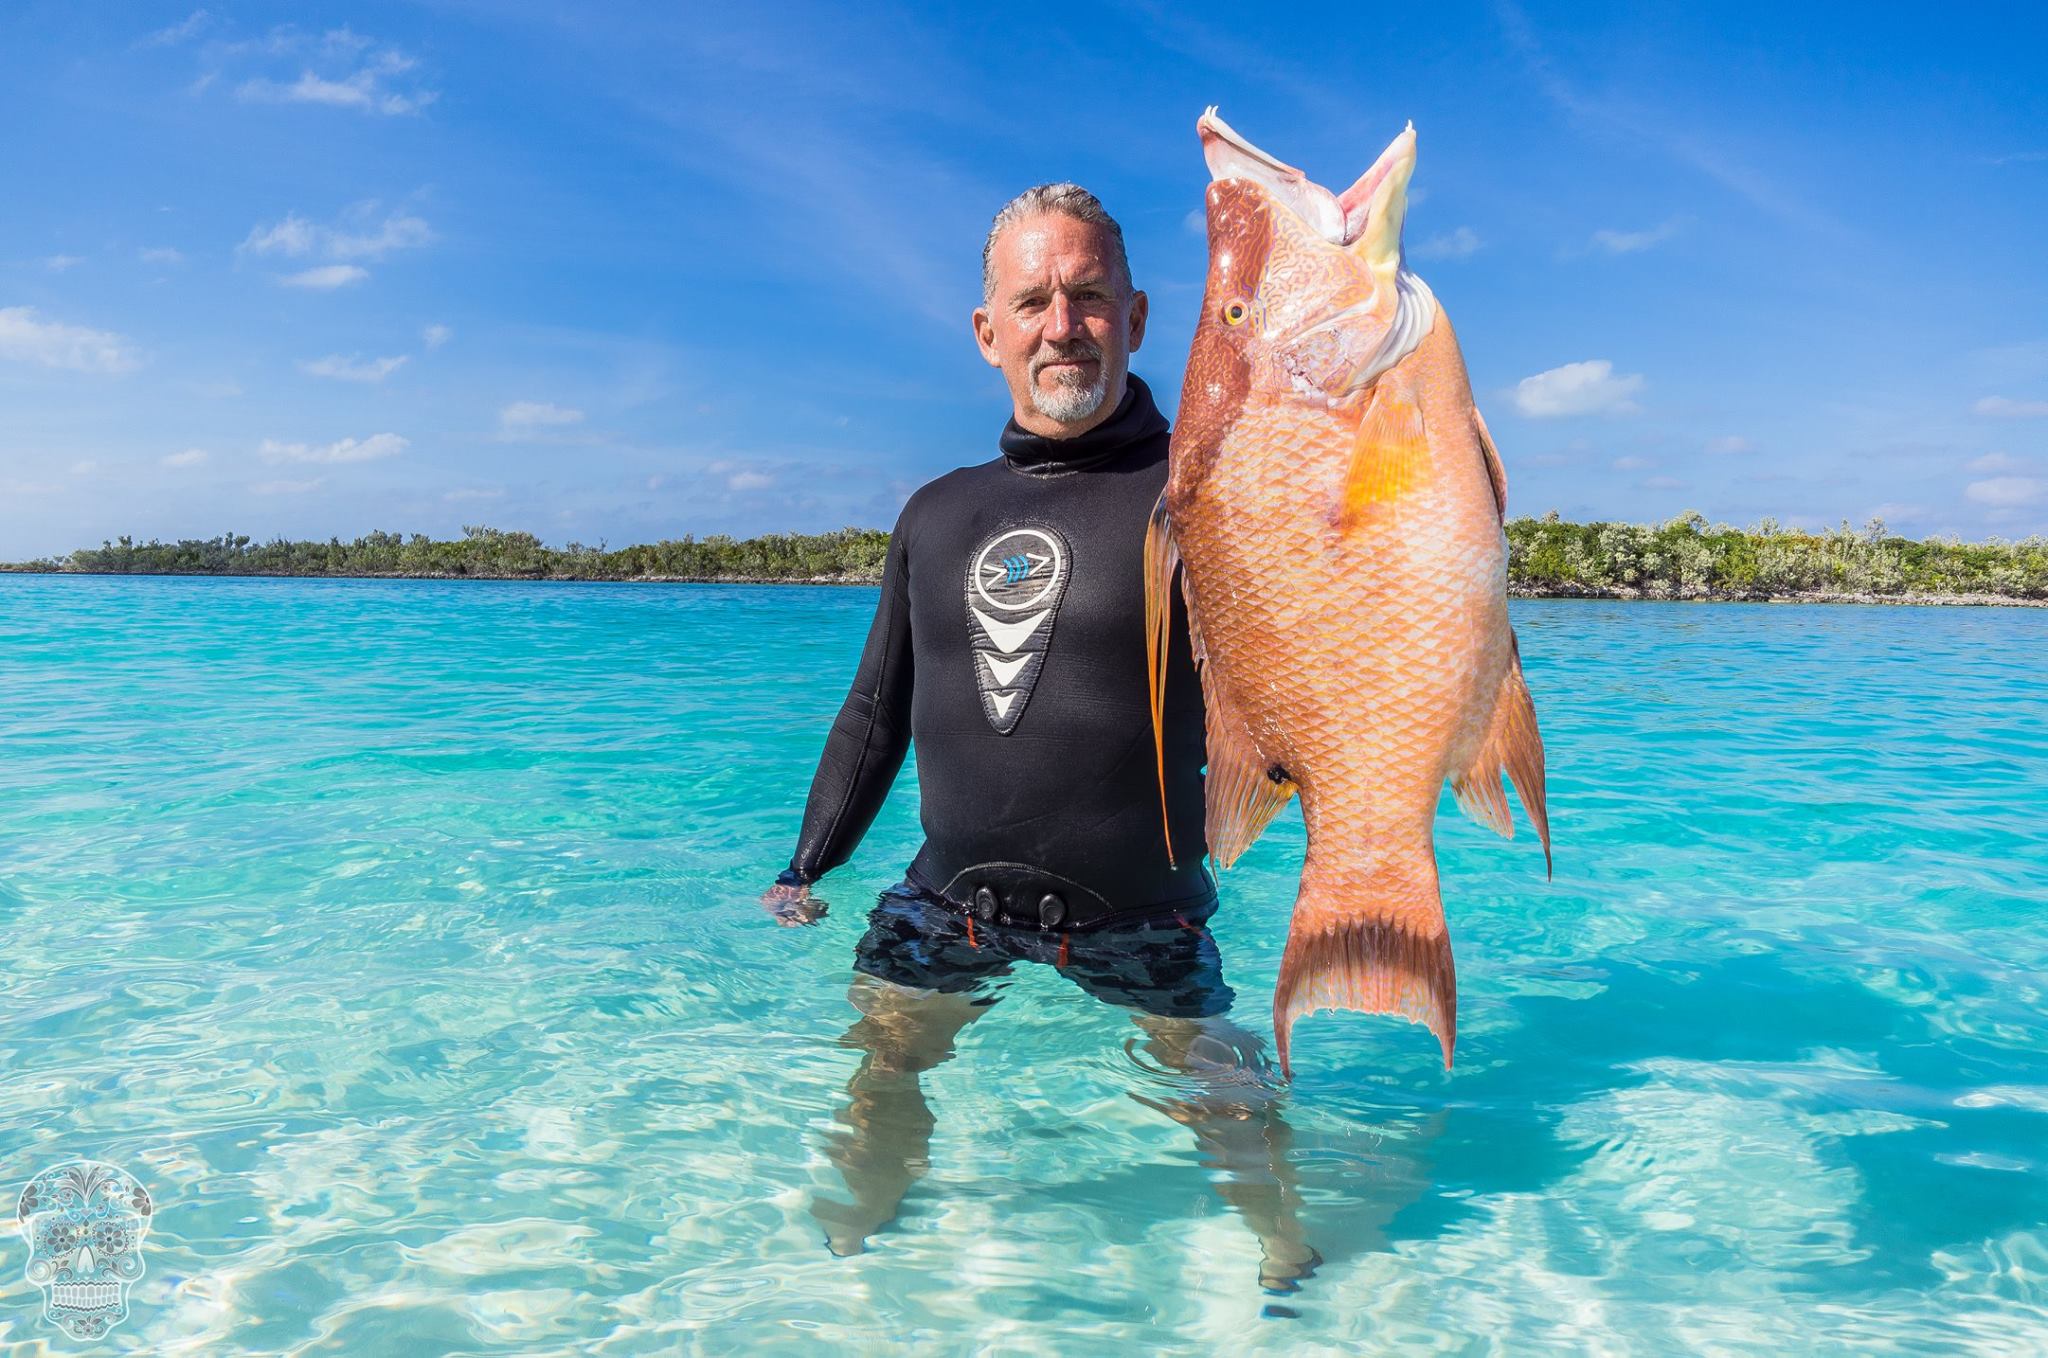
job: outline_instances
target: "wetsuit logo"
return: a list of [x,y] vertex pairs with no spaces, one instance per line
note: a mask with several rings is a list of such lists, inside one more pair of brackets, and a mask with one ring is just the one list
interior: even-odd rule
[[1017,725],[1042,668],[1055,615],[1067,584],[1071,556],[1063,539],[1048,526],[1006,528],[984,542],[970,558],[966,592],[975,679],[987,718],[998,733],[1007,734]]

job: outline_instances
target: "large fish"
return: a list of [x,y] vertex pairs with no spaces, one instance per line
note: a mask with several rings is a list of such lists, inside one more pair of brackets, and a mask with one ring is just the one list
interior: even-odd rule
[[1309,843],[1275,997],[1275,1032],[1284,1074],[1294,1020],[1325,1007],[1400,1014],[1431,1028],[1450,1067],[1456,1026],[1455,973],[1434,855],[1434,815],[1447,778],[1465,812],[1507,837],[1514,831],[1501,775],[1510,776],[1550,858],[1542,746],[1506,609],[1505,473],[1473,398],[1456,338],[1429,288],[1403,266],[1401,234],[1416,147],[1412,123],[1349,190],[1336,196],[1245,141],[1209,109],[1197,124],[1213,180],[1207,192],[1209,275],[1171,444],[1168,482],[1147,535],[1147,620],[1157,733],[1170,582],[1179,564],[1207,709],[1207,841],[1216,862],[1228,867],[1298,791]]

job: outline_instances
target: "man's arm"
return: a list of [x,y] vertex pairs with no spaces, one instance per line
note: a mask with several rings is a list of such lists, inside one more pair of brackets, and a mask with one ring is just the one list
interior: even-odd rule
[[913,673],[905,513],[892,534],[884,565],[880,598],[851,688],[832,726],[811,787],[795,854],[764,902],[785,923],[811,923],[824,909],[806,910],[808,885],[849,859],[888,795],[909,748]]

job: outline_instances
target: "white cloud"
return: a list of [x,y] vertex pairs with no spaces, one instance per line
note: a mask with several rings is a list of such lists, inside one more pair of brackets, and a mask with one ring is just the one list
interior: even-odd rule
[[727,481],[728,489],[735,491],[748,491],[764,489],[773,484],[773,477],[759,472],[743,471],[731,475]]
[[1183,227],[1188,233],[1198,237],[1206,237],[1207,231],[1206,210],[1199,208],[1191,210],[1183,216],[1182,223]]
[[452,338],[453,332],[451,328],[442,324],[432,324],[425,327],[421,333],[422,343],[430,351],[440,348]]
[[1483,247],[1482,239],[1469,227],[1462,225],[1449,232],[1437,235],[1416,246],[1410,253],[1419,259],[1456,259],[1468,257]]
[[83,257],[64,254],[59,254],[46,257],[40,262],[47,271],[57,273],[63,273],[83,262]]
[[166,247],[157,247],[140,249],[139,257],[142,262],[151,264],[174,265],[183,263],[185,258],[182,252],[174,248]]
[[1634,232],[1609,229],[1596,230],[1591,237],[1592,246],[1611,254],[1634,253],[1649,249],[1675,235],[1681,227],[1681,220],[1674,218],[1654,228]]
[[1983,473],[2014,472],[2022,470],[2024,466],[2019,460],[2002,451],[1996,451],[1980,457],[1967,464],[1966,469],[1972,472]]
[[2002,418],[2029,418],[2048,417],[2048,401],[2032,400],[2016,400],[2000,396],[1988,396],[1977,401],[1973,407],[1976,414]]
[[[351,109],[390,116],[416,113],[438,99],[438,91],[418,87],[396,89],[390,78],[406,74],[418,64],[414,59],[395,49],[386,49],[355,69],[326,76],[310,68],[302,69],[297,79],[288,83],[265,78],[248,79],[235,92],[243,102],[278,103],[304,103]],[[353,62],[372,41],[344,29],[328,33],[324,39],[325,57],[338,56]]]
[[2041,499],[2048,490],[2048,481],[2026,477],[2006,476],[1968,483],[1965,489],[1966,496],[1973,501],[1997,507],[2008,507],[2032,504]]
[[71,474],[80,476],[92,474],[98,470],[100,464],[95,459],[81,459],[71,464],[70,468]]
[[418,248],[436,239],[428,223],[418,217],[396,212],[386,215],[381,222],[373,221],[377,205],[374,201],[358,205],[347,214],[354,224],[347,228],[322,226],[292,212],[274,225],[254,227],[238,248],[241,252],[301,257],[317,253],[333,260],[379,260],[394,250]]
[[178,44],[196,35],[210,22],[210,14],[204,9],[198,9],[180,22],[152,33],[141,41],[141,46],[164,46]]
[[364,361],[354,356],[330,355],[316,360],[300,361],[297,366],[309,375],[345,381],[369,383],[381,382],[409,360],[405,355],[382,357]]
[[519,401],[505,406],[500,413],[501,425],[508,430],[518,430],[569,425],[581,422],[585,417],[583,411],[543,402]]
[[1746,454],[1757,450],[1754,441],[1744,436],[1729,435],[1709,439],[1704,446],[1706,452],[1714,454],[1731,455]]
[[162,465],[169,468],[186,468],[200,465],[206,462],[210,455],[206,450],[198,448],[189,448],[180,452],[169,454],[160,459]]
[[364,281],[370,276],[368,271],[358,266],[337,264],[313,267],[293,274],[279,276],[279,281],[287,286],[317,290],[332,290]]
[[318,489],[324,482],[324,478],[313,478],[306,480],[275,480],[251,484],[249,488],[252,493],[260,495],[280,495],[309,493]]
[[125,337],[109,332],[41,320],[33,307],[0,308],[0,359],[14,359],[67,370],[120,374],[133,370],[142,362]]
[[1631,414],[1640,408],[1629,398],[1644,386],[1644,378],[1635,374],[1615,375],[1611,361],[1599,359],[1568,364],[1520,380],[1512,396],[1521,414],[1535,419],[1590,414]]
[[1633,455],[1615,458],[1611,464],[1613,469],[1623,471],[1644,470],[1652,465],[1648,459]]
[[506,493],[503,488],[458,488],[445,493],[443,497],[444,501],[455,503],[498,499],[503,498]]
[[325,445],[311,445],[304,443],[288,443],[267,439],[260,445],[259,452],[265,461],[339,464],[369,461],[399,455],[408,445],[408,440],[396,434],[387,432],[372,435],[363,439],[347,438]]

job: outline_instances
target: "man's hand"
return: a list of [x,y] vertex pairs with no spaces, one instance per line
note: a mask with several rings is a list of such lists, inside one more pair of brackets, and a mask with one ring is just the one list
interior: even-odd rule
[[761,905],[778,924],[785,926],[813,925],[826,914],[829,908],[825,900],[811,896],[809,885],[778,882],[761,897]]

